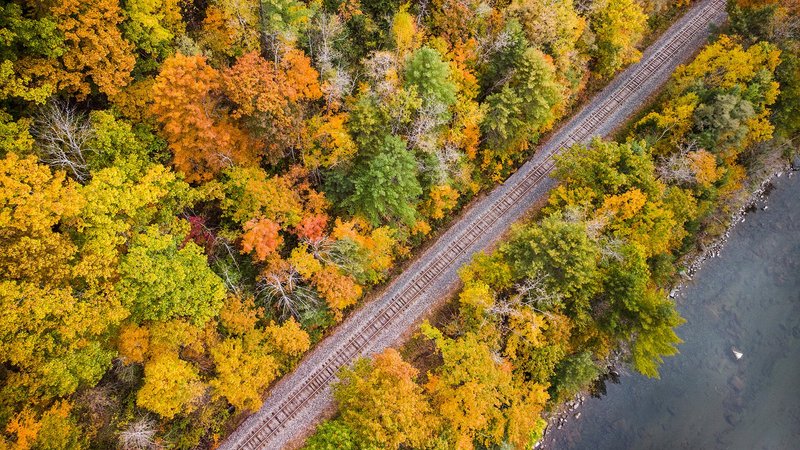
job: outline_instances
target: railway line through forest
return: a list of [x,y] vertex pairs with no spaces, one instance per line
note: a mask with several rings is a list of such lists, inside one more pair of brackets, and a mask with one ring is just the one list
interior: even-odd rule
[[299,365],[272,388],[261,409],[249,417],[219,448],[225,450],[280,449],[319,420],[332,401],[330,385],[340,367],[361,356],[370,355],[396,343],[401,336],[458,284],[457,269],[469,261],[473,254],[491,246],[538,201],[545,197],[556,182],[548,176],[554,167],[553,155],[575,143],[586,143],[596,136],[606,136],[628,120],[668,79],[678,65],[689,60],[706,41],[711,26],[725,21],[725,0],[704,0],[694,6],[645,51],[641,61],[623,72],[537,150],[536,154],[505,182],[472,206],[412,264],[391,283],[381,295],[351,315],[309,353]]

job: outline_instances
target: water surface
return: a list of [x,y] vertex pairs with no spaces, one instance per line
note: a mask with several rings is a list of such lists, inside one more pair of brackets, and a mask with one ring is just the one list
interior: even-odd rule
[[[719,257],[709,260],[677,298],[679,310],[687,322],[678,329],[678,334],[685,342],[679,346],[680,354],[667,360],[661,367],[661,380],[650,380],[638,375],[623,376],[620,384],[609,384],[606,397],[586,400],[578,420],[572,417],[562,430],[551,430],[547,448],[569,449],[800,449],[800,175],[796,171],[793,176],[778,178],[768,200],[736,226]],[[745,354],[739,361],[732,356],[732,346]]]

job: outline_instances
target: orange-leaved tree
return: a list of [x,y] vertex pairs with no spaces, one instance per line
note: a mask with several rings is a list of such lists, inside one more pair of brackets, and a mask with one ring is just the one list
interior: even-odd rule
[[278,64],[265,60],[255,51],[245,54],[229,69],[223,74],[223,84],[226,96],[236,105],[232,113],[233,117],[243,119],[255,133],[261,135],[266,145],[267,154],[272,161],[278,160],[288,149],[301,147],[305,129],[303,117],[304,109],[303,103],[321,98],[322,94],[319,84],[319,74],[311,65],[310,59],[300,50],[289,49],[282,56]]
[[255,162],[258,155],[247,134],[228,119],[220,104],[220,74],[206,62],[205,57],[177,55],[165,61],[153,87],[153,103],[151,110],[161,126],[161,130],[173,153],[175,167],[186,175],[187,181],[205,181],[210,179],[222,169],[235,164],[249,165]]
[[135,60],[132,50],[133,46],[122,37],[118,25],[124,19],[117,0],[62,0],[60,1],[32,2],[39,5],[29,5],[33,10],[42,11],[43,7],[48,8],[63,39],[63,48],[59,53],[58,58],[46,57],[25,58],[21,63],[22,72],[27,77],[40,80],[45,84],[53,86],[56,91],[65,91],[81,99],[92,93],[93,85],[102,93],[113,95],[130,82]]
[[324,269],[316,273],[314,281],[318,292],[325,300],[328,305],[333,311],[337,318],[341,318],[341,311],[346,308],[356,303],[362,294],[362,287],[350,276],[343,274],[336,266],[326,266]]
[[277,223],[272,220],[265,218],[257,218],[247,222],[244,227],[244,233],[242,237],[242,249],[244,253],[255,251],[255,259],[259,261],[264,261],[268,256],[276,251],[281,246],[283,239],[279,233],[280,227]]

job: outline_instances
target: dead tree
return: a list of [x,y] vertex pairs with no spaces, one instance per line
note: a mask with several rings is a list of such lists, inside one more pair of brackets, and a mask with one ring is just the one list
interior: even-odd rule
[[416,116],[407,133],[408,137],[408,147],[411,149],[419,149],[428,152],[432,152],[435,150],[437,138],[435,131],[445,124],[449,121],[447,105],[434,99],[428,98],[423,102],[423,105],[417,112]]
[[262,295],[268,303],[278,310],[283,318],[292,316],[300,320],[303,313],[316,309],[319,305],[319,301],[312,290],[302,284],[301,276],[293,266],[267,273],[260,277],[257,287],[257,294]]
[[681,146],[678,152],[673,153],[668,157],[659,162],[656,169],[656,173],[661,180],[687,185],[692,184],[696,181],[696,175],[692,165],[692,161],[689,157],[690,153],[697,151],[699,147],[696,142],[692,142]]
[[156,444],[154,440],[157,428],[156,422],[148,418],[143,417],[127,425],[125,429],[119,433],[119,445],[124,450],[147,450],[156,448]]
[[73,107],[64,102],[56,100],[50,102],[39,112],[33,125],[32,130],[37,142],[37,151],[41,161],[52,167],[65,170],[78,181],[83,182],[88,181],[89,173],[86,156],[90,152],[89,143],[94,135],[93,129],[87,118]]

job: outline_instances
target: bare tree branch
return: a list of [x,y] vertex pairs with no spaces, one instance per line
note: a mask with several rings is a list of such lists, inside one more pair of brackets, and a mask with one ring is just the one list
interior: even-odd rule
[[37,149],[42,162],[52,167],[67,170],[77,181],[84,182],[88,180],[89,174],[85,154],[91,150],[88,144],[95,134],[87,118],[65,102],[57,100],[48,103],[38,114],[31,130],[37,141]]
[[124,450],[146,450],[153,449],[157,447],[154,439],[157,428],[157,423],[153,420],[146,417],[141,418],[128,424],[124,430],[119,433],[119,441],[120,447]]
[[299,320],[304,312],[316,309],[319,305],[319,299],[315,296],[314,291],[301,284],[301,276],[291,265],[288,269],[266,274],[259,279],[257,287],[257,294],[264,296],[269,304],[278,309],[283,317],[292,316]]

